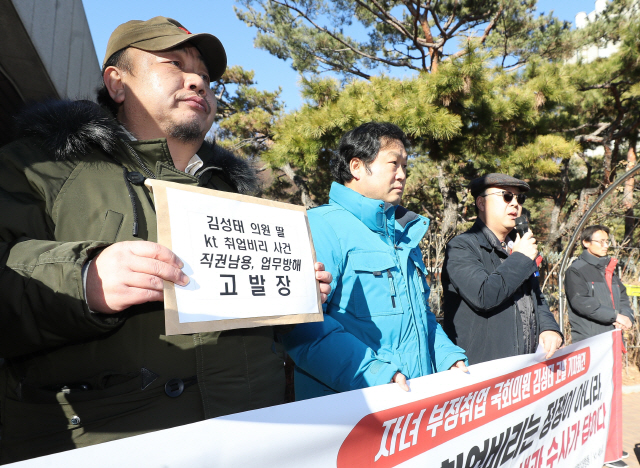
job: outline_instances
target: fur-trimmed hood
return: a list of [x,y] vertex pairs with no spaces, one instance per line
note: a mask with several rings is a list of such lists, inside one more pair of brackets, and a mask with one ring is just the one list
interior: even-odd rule
[[[52,100],[32,105],[19,114],[16,120],[17,137],[35,137],[41,140],[45,148],[53,153],[56,159],[81,159],[89,153],[94,145],[100,148],[107,154],[112,154],[118,146],[118,140],[127,140],[116,120],[112,117],[96,103],[89,101]],[[211,151],[205,151],[212,155],[204,161],[206,165],[220,168],[241,193],[251,194],[257,191],[257,179],[256,172],[249,163],[211,141],[204,141],[203,146],[210,146]]]

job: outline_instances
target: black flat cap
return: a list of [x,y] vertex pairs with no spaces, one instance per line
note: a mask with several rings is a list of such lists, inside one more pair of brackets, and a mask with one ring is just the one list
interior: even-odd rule
[[474,199],[478,197],[487,187],[518,187],[522,192],[526,192],[530,190],[530,186],[525,182],[508,175],[499,173],[493,173],[476,178],[471,181],[468,186]]

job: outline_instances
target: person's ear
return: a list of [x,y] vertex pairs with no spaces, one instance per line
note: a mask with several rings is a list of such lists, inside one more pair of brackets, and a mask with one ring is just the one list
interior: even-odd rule
[[364,169],[364,163],[358,158],[352,158],[349,163],[349,166],[351,174],[355,180],[360,180],[362,177],[362,172]]
[[584,248],[587,249],[589,245],[588,246],[589,242],[590,241],[583,240],[582,243]]
[[121,104],[125,98],[125,87],[123,79],[123,73],[118,67],[110,66],[104,70],[103,78],[106,88],[114,102]]
[[486,201],[485,197],[481,196],[478,196],[476,199],[476,203],[479,212],[485,212],[486,210]]

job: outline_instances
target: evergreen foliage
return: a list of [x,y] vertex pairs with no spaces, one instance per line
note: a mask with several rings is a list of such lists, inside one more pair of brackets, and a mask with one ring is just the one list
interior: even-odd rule
[[[569,25],[548,14],[537,15],[535,0],[471,2],[455,0],[239,0],[238,16],[257,30],[255,45],[290,63],[300,73],[305,104],[299,110],[284,115],[276,93],[266,94],[254,90],[253,76],[241,71],[229,72],[228,80],[237,84],[237,98],[228,100],[234,110],[219,120],[221,143],[239,148],[289,177],[307,207],[326,202],[330,183],[329,161],[343,132],[369,120],[390,121],[404,129],[412,141],[410,171],[403,204],[432,218],[432,241],[441,247],[454,234],[469,227],[476,214],[465,187],[472,178],[491,171],[505,172],[528,180],[532,188],[528,205],[537,237],[547,238],[547,247],[560,249],[563,237],[569,235],[592,200],[634,161],[640,113],[638,107],[640,52],[637,40],[640,30],[639,14],[634,0],[612,0],[605,11],[583,29],[571,31]],[[623,230],[630,241],[635,227],[633,181],[624,194],[627,223]],[[618,43],[618,51],[609,57],[586,60],[590,49]],[[280,188],[270,193],[282,197],[282,179],[275,179]]]

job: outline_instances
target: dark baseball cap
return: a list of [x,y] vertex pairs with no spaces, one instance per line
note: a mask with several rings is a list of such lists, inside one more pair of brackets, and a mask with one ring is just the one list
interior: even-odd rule
[[473,179],[469,184],[469,188],[474,199],[484,192],[485,189],[489,187],[515,187],[519,188],[521,192],[526,192],[530,190],[530,186],[524,181],[505,174],[497,173],[492,173],[490,174]]
[[188,42],[198,49],[203,58],[212,81],[220,78],[226,69],[227,61],[225,50],[218,38],[208,33],[193,34],[174,19],[158,16],[145,21],[132,20],[120,25],[114,30],[109,39],[103,64],[115,53],[124,48],[131,47],[150,52],[158,52],[167,50]]

